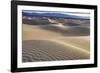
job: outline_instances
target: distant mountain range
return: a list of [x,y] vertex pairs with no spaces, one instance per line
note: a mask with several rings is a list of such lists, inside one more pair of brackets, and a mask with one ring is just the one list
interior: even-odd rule
[[[40,17],[52,17],[63,18],[76,19],[82,19],[89,20],[91,18],[88,16],[78,16],[78,14],[76,15],[72,15],[66,12],[66,15],[64,11],[64,13],[62,12],[63,13],[57,12],[52,12],[46,11],[48,12],[44,11],[46,12],[41,12],[31,11],[33,12],[29,11],[22,11],[22,15],[24,16],[35,17],[33,16]],[[73,13],[72,12],[72,14],[73,14]]]

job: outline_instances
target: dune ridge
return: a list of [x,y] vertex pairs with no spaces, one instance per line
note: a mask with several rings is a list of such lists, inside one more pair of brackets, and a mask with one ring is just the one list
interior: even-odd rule
[[64,60],[77,60],[82,59],[80,60],[85,59],[89,59],[89,54],[91,54],[87,51],[83,49],[79,48],[75,46],[60,42],[56,41],[52,40],[54,41],[48,40],[25,40],[27,41],[23,41],[23,53],[22,57],[23,55],[22,59],[23,57],[23,62],[32,62],[45,61],[49,61]]
[[[66,60],[70,60],[89,59],[90,57],[90,39],[89,41],[90,37],[88,36],[83,36],[75,35],[70,36],[61,34],[61,33],[48,30],[46,30],[42,28],[38,27],[40,26],[35,26],[31,25],[23,24],[23,43],[22,48],[23,46],[22,53],[22,61],[25,62],[34,62],[47,61],[51,61]],[[75,32],[71,32],[71,34],[75,34]],[[69,31],[69,29],[66,29],[66,31]],[[67,35],[67,32],[66,33]]]

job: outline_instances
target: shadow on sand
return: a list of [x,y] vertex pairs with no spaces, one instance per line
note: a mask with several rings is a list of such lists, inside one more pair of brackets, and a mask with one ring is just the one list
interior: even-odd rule
[[35,18],[31,20],[25,19],[22,20],[23,24],[34,25],[40,26],[38,27],[44,30],[52,31],[53,32],[60,33],[61,35],[68,36],[86,36],[90,35],[89,21],[90,20],[86,21],[84,20],[78,21],[80,20],[75,20],[73,21],[72,19],[72,22],[70,18],[69,22],[67,19],[67,21],[61,20],[60,21],[62,25],[63,23],[63,27],[56,26],[60,23],[58,22],[59,20],[56,20],[55,23],[51,23],[51,22],[47,20],[49,19],[44,19],[40,18],[42,19],[36,18]]

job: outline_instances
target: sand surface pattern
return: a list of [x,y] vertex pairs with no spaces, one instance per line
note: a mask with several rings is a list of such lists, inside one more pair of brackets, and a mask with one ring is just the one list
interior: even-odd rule
[[[54,26],[52,26],[50,27],[49,25],[47,30],[47,28],[45,30],[44,26],[40,26],[33,25],[23,24],[23,40],[22,45],[23,43],[22,48],[23,46],[22,51],[22,61],[25,62],[35,62],[46,61],[50,61],[67,60],[77,60],[81,59],[81,60],[85,59],[89,59],[90,57],[90,48],[89,31],[87,31],[90,29],[86,28],[84,29],[89,29],[82,34],[83,30],[81,33],[80,29],[78,29],[74,32],[73,28],[71,27],[70,29],[69,27],[64,29],[57,27],[59,28],[55,27],[55,25],[52,29],[50,28]],[[56,29],[55,30],[54,32],[54,29],[55,28],[58,28]],[[46,28],[47,26],[45,26]]]
[[89,52],[87,51],[81,50],[81,47],[80,49],[76,49],[76,47],[72,47],[69,45],[65,45],[61,44],[58,42],[51,41],[45,40],[31,40],[29,41],[23,41],[23,62],[30,62],[45,61],[49,61],[64,60],[68,60],[83,59],[88,59],[89,57]]

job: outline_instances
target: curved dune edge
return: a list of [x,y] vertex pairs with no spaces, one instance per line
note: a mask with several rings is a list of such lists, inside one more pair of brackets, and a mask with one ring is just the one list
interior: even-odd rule
[[42,41],[48,41],[56,43],[67,47],[71,47],[72,49],[76,49],[87,54],[89,54],[91,53],[87,50],[83,48],[78,47],[78,46],[66,43],[64,41],[56,39],[38,39],[40,38],[34,40],[42,40],[40,41],[44,40]]
[[[38,39],[36,40],[41,39],[39,40],[44,39],[57,40],[62,41],[60,42],[71,43],[69,44],[74,45],[80,48],[87,49],[85,50],[90,51],[90,36],[68,36],[62,35],[58,33],[50,31],[44,30],[38,27],[35,27],[32,25],[23,24],[23,40],[33,40]],[[74,33],[73,31],[72,35]]]
[[65,37],[57,39],[58,40],[59,40],[65,43],[76,46],[85,50],[90,51],[90,37],[88,36],[86,37],[66,37],[65,39]]
[[23,47],[22,51],[23,49],[22,54],[23,52],[22,57],[23,55],[22,60],[24,62],[31,62],[46,61],[54,61],[59,60],[57,61],[62,60],[76,60],[81,59],[79,60],[85,59],[89,59],[90,57],[90,53],[88,51],[84,50],[81,48],[77,47],[73,45],[67,44],[66,43],[54,40],[45,40],[41,39],[43,40],[33,40],[29,41],[31,40],[27,41],[23,41]]
[[[84,34],[82,32],[76,31],[71,31],[71,29],[66,29],[66,31],[60,29],[57,30],[53,28],[53,30],[54,30],[56,31],[48,30],[44,29],[39,27],[40,26],[35,26],[31,25],[23,24],[23,39],[26,40],[37,38],[46,38],[44,37],[48,38],[52,39],[50,38],[64,37],[72,37],[70,36],[76,37],[81,35],[79,34]],[[75,36],[73,36],[74,34]],[[48,27],[49,27],[49,26],[48,25]],[[46,26],[46,28],[47,28],[47,27]],[[75,28],[75,30],[76,30],[76,29]],[[59,33],[58,31],[59,30]],[[81,29],[81,31],[82,31],[82,30]],[[62,32],[61,33],[61,31],[62,31]],[[80,33],[77,33],[78,32]],[[76,35],[76,34],[77,34],[78,35]]]
[[[89,40],[90,40],[89,36],[71,36],[63,35],[59,33],[55,32],[42,29],[38,27],[35,27],[31,25],[25,25],[24,23],[23,28],[23,41],[22,46],[23,44],[22,48],[23,46],[22,53],[22,61],[25,62],[31,62],[46,61],[54,61],[58,60],[56,61],[63,60],[78,60],[89,59],[90,57],[90,47],[89,49],[90,44]],[[74,32],[71,34],[75,34]],[[77,42],[79,43],[76,43]]]
[[59,44],[63,45],[67,47],[68,46],[74,49],[80,50],[81,51],[87,54],[90,54],[90,52],[81,48],[78,47],[64,42],[57,40],[51,40],[47,39],[50,41],[55,42]]

